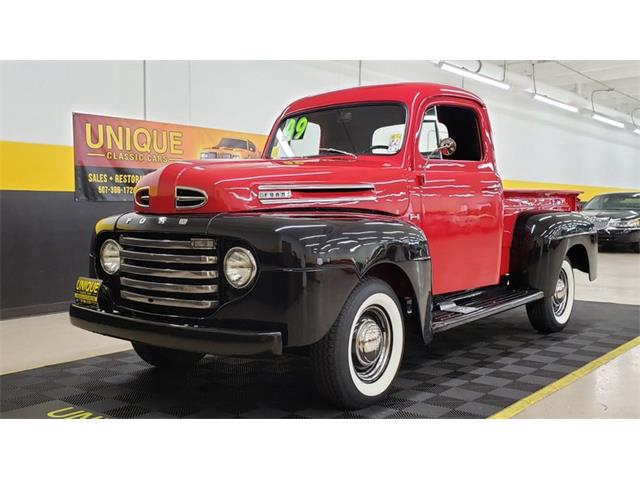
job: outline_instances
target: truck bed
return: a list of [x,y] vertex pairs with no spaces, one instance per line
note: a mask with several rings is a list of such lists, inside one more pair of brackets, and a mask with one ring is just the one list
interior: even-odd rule
[[519,214],[526,211],[538,211],[542,212],[549,211],[576,211],[578,206],[578,196],[582,191],[564,190],[509,189],[504,189],[504,224],[501,265],[500,274],[505,275],[509,270],[509,254],[512,241],[514,226]]

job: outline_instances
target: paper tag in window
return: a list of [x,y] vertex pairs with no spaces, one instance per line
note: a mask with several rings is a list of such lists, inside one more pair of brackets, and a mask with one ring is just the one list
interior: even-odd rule
[[393,153],[397,152],[399,149],[400,151],[402,136],[400,133],[395,133],[391,135],[390,135],[388,152]]

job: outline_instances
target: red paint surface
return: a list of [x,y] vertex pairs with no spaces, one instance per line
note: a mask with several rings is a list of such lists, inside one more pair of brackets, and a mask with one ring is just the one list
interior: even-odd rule
[[[296,112],[327,106],[365,102],[401,102],[407,106],[408,116],[403,148],[397,154],[387,156],[359,155],[357,159],[344,156],[280,160],[259,159],[242,161],[212,162],[199,161],[174,163],[143,178],[137,187],[150,186],[150,207],[136,207],[137,211],[161,214],[188,214],[305,208],[312,209],[353,209],[375,211],[399,217],[422,228],[428,240],[432,258],[434,295],[495,284],[508,272],[509,252],[515,220],[521,211],[568,211],[576,209],[577,192],[519,190],[503,191],[501,179],[496,170],[490,123],[485,106],[477,96],[458,88],[434,84],[408,83],[392,85],[361,87],[304,98],[289,105],[275,122],[271,136],[282,118]],[[434,159],[425,162],[418,149],[419,132],[426,109],[433,104],[459,105],[474,109],[478,117],[483,153],[481,161],[444,160]],[[364,182],[374,184],[374,191],[337,192],[293,192],[292,199],[363,196],[363,200],[337,201],[329,203],[264,205],[258,198],[258,186],[280,184],[351,184]],[[204,207],[186,212],[174,210],[175,186],[193,187],[206,191],[210,199]]]

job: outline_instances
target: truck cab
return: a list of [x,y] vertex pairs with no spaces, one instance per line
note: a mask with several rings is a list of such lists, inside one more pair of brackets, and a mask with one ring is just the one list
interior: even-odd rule
[[70,309],[72,323],[89,331],[131,340],[136,351],[151,364],[163,368],[193,365],[205,355],[279,355],[294,347],[304,347],[310,353],[315,386],[329,401],[350,409],[376,402],[387,393],[400,367],[406,335],[417,334],[427,345],[435,334],[525,304],[533,327],[544,333],[563,330],[571,315],[574,291],[573,267],[596,277],[597,238],[593,224],[577,211],[577,191],[504,191],[497,167],[488,112],[482,100],[468,91],[444,85],[413,83],[353,88],[300,99],[288,106],[274,123],[261,159],[174,162],[142,178],[134,192],[134,211],[98,221],[90,254],[91,278],[80,278],[76,287],[76,301]]

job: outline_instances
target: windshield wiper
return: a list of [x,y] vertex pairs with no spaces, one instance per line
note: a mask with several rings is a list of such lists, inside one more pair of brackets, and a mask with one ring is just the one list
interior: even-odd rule
[[321,147],[320,146],[319,151],[323,151],[341,154],[344,155],[352,156],[353,158],[357,158],[357,155],[351,152],[346,151],[334,148],[327,148]]

